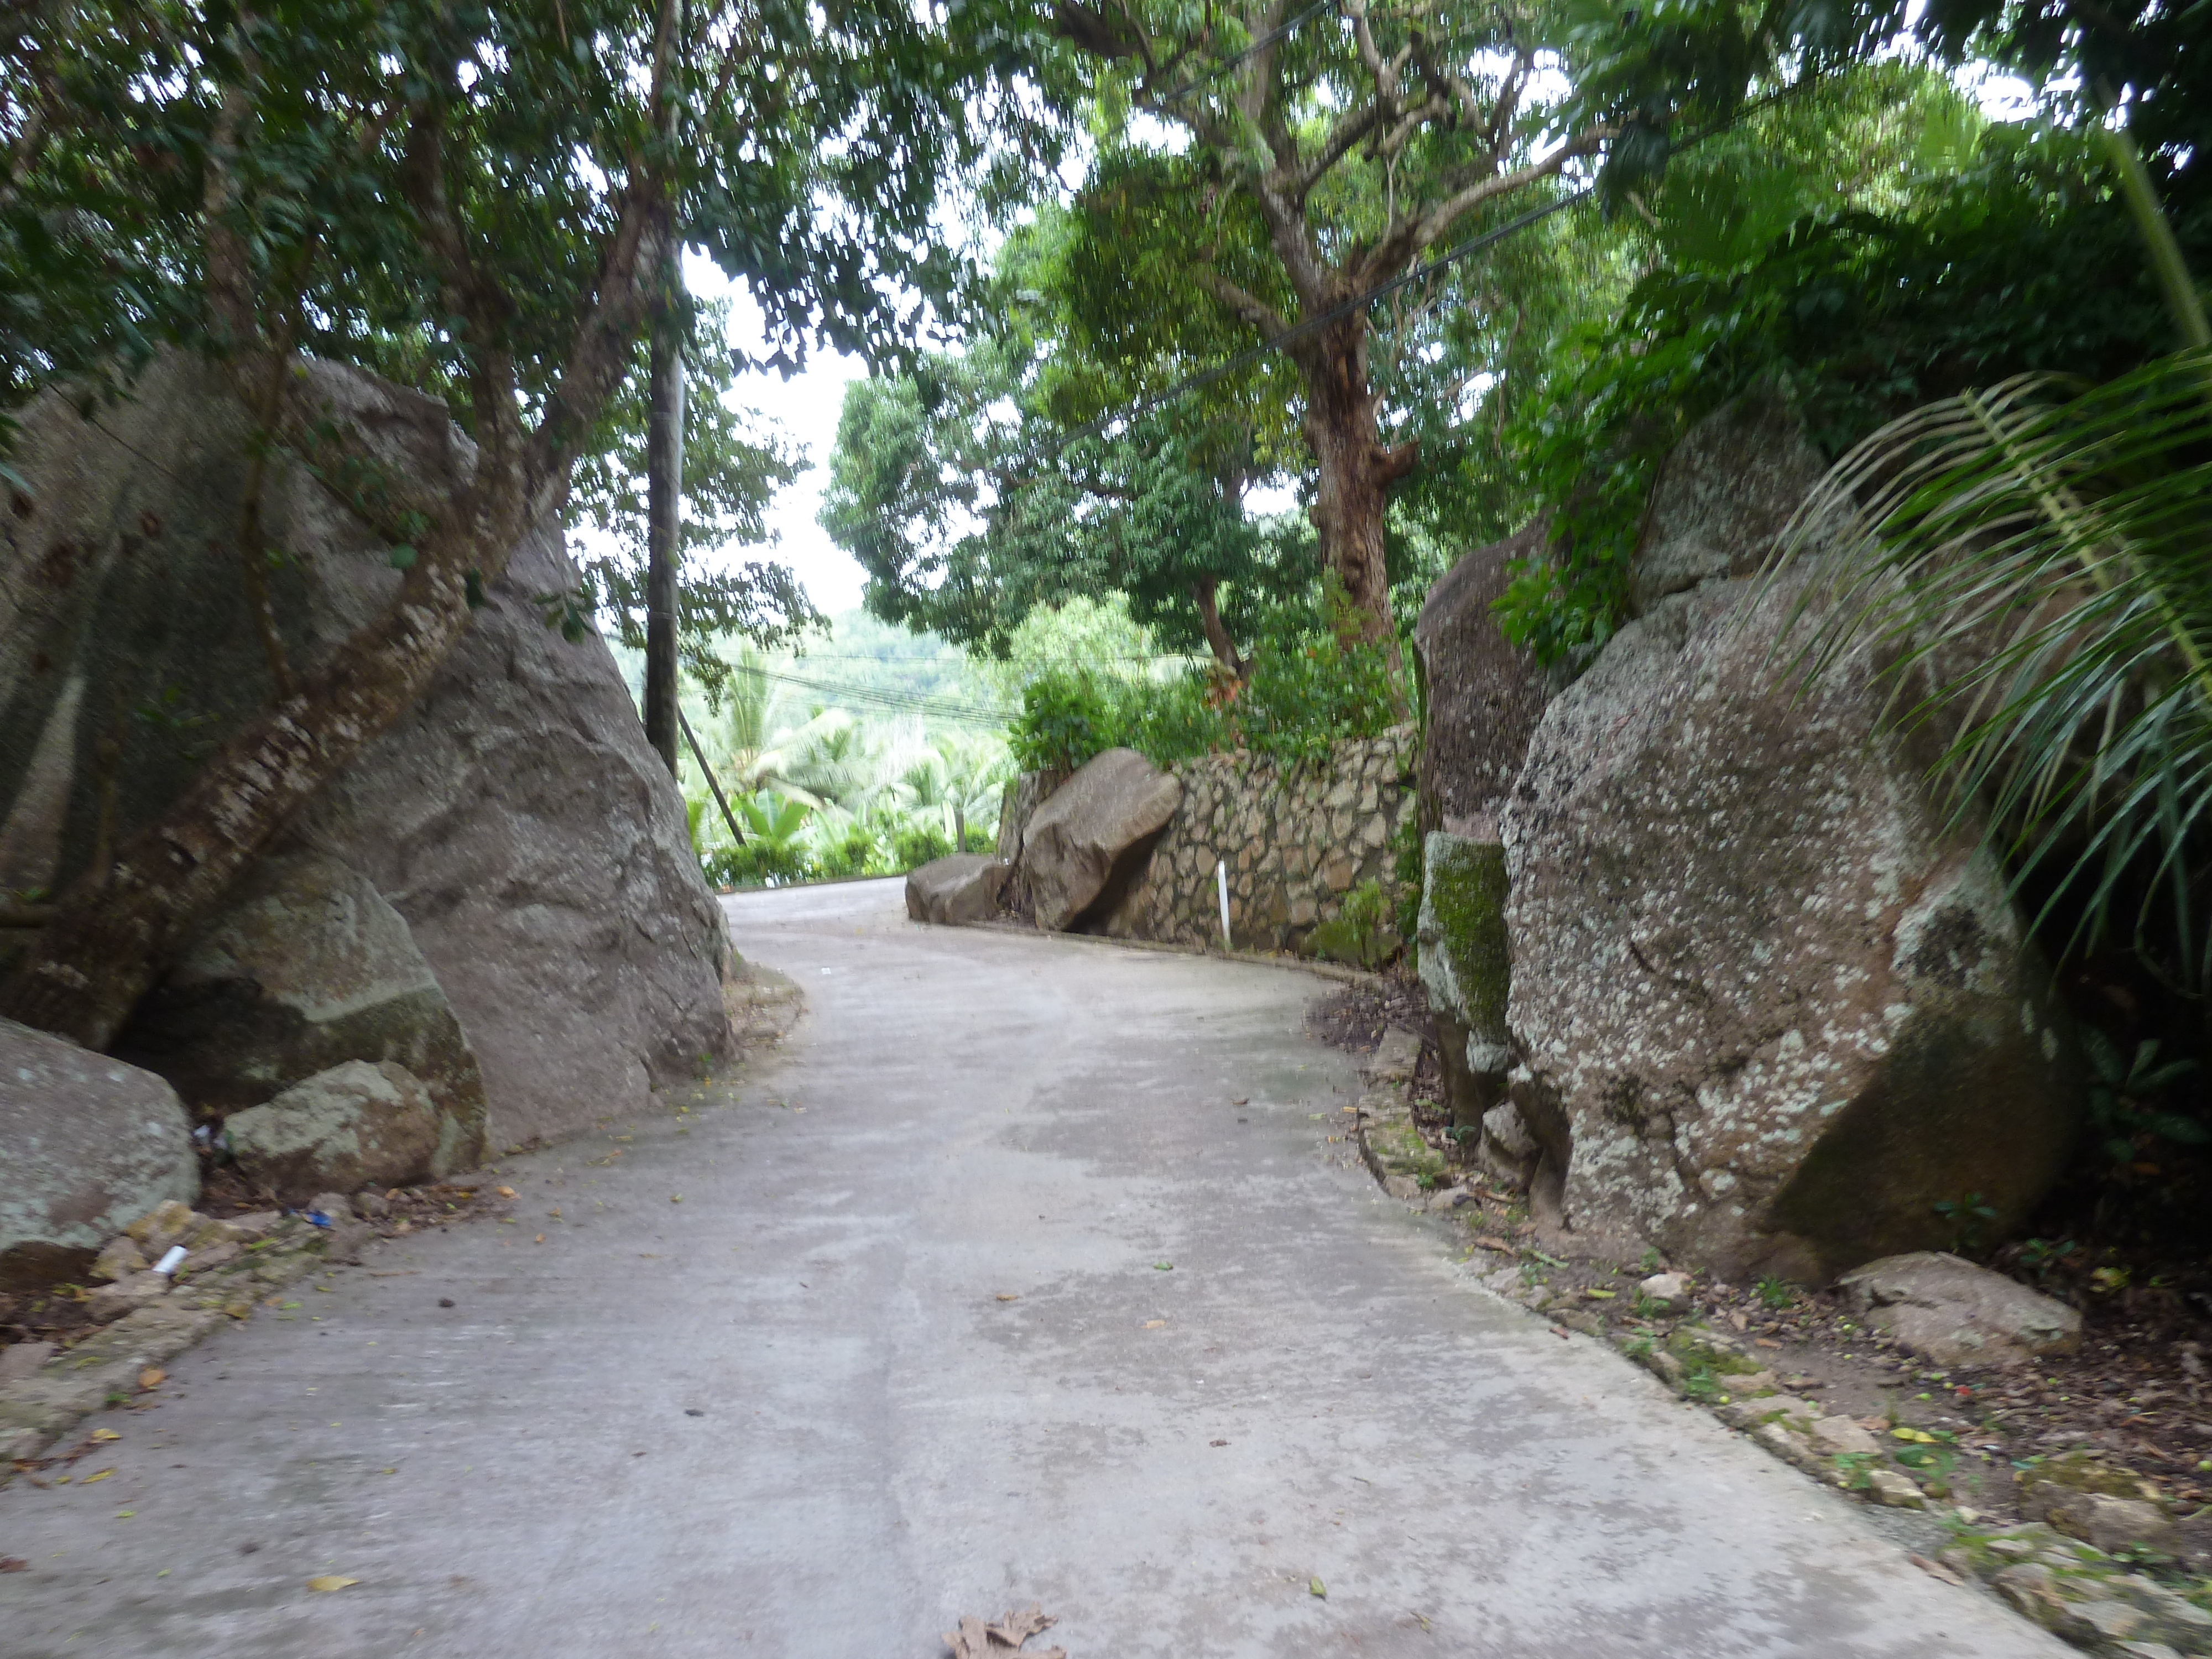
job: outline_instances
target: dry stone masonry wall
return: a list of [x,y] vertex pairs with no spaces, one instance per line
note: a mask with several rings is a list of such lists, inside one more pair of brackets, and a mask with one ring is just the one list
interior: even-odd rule
[[1237,949],[1274,951],[1310,950],[1315,929],[1340,918],[1346,896],[1370,879],[1382,889],[1385,924],[1397,897],[1395,844],[1414,815],[1418,732],[1408,724],[1375,738],[1337,743],[1327,763],[1288,766],[1245,752],[1204,757],[1174,769],[1183,791],[1182,803],[1155,844],[1146,870],[1106,918],[1102,931],[1115,937],[1203,945],[1220,942],[1216,863],[1227,862],[1232,941]]

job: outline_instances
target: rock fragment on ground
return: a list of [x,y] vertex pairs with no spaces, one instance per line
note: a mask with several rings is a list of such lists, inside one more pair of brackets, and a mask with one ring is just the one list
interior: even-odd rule
[[1012,866],[998,857],[956,853],[909,871],[904,885],[907,915],[914,921],[946,926],[976,925],[997,915],[1001,895]]
[[331,1068],[283,1091],[265,1104],[234,1114],[225,1121],[225,1132],[242,1171],[258,1186],[294,1202],[321,1190],[352,1191],[364,1184],[406,1185],[450,1171],[457,1146],[465,1143],[466,1127],[440,1109],[422,1081],[397,1063],[354,1060]]
[[2080,1346],[2082,1320],[2078,1311],[2012,1279],[1945,1253],[1929,1251],[1882,1258],[1843,1276],[1838,1285],[1873,1327],[1892,1335],[1901,1348],[1940,1364],[2019,1365],[2046,1355],[2074,1352]]

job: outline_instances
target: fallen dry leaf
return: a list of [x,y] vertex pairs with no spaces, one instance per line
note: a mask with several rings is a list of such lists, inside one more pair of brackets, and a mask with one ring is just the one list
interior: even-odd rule
[[90,1437],[93,1442],[110,1442],[119,1441],[122,1437],[116,1431],[110,1429],[103,1428],[94,1431]]
[[166,1372],[158,1367],[149,1367],[140,1371],[137,1386],[143,1390],[151,1390],[159,1387],[166,1378]]
[[1215,1448],[1220,1448],[1226,1447],[1230,1443],[1224,1439],[1215,1439],[1209,1442],[1209,1446]]
[[1475,1242],[1480,1247],[1495,1251],[1510,1252],[1513,1247],[1505,1240],[1492,1236],[1484,1236],[1477,1238]]
[[1779,1342],[1771,1339],[1761,1337],[1753,1339],[1754,1346],[1771,1350],[1779,1351],[1783,1345]]
[[1144,1322],[1143,1328],[1149,1329],[1154,1329],[1164,1328],[1169,1322],[1164,1319],[1156,1319]]
[[[1034,1602],[1026,1609],[1007,1613],[996,1624],[987,1625],[980,1617],[963,1617],[957,1631],[944,1633],[942,1639],[952,1651],[953,1659],[991,1659],[1020,1650],[1029,1638],[1057,1622],[1054,1618],[1042,1614],[1041,1605]],[[1056,1648],[1029,1651],[1025,1659],[1066,1659],[1065,1649]]]
[[85,1478],[80,1484],[88,1485],[110,1477],[115,1473],[114,1468],[109,1468]]
[[535,1236],[533,1243],[542,1244],[545,1240],[545,1235],[542,1232]]
[[1020,1298],[1017,1293],[997,1293],[996,1300],[1001,1303],[1008,1303],[1016,1301]]
[[307,1588],[317,1592],[333,1592],[358,1584],[361,1581],[353,1577],[325,1574],[307,1580]]
[[510,1187],[502,1185],[496,1188],[498,1195],[504,1198],[511,1199],[516,1196],[515,1189]]
[[0,1557],[0,1573],[24,1572],[29,1571],[29,1564],[25,1559],[13,1557]]
[[1249,1103],[1249,1097],[1231,1097],[1232,1105],[1243,1106]]

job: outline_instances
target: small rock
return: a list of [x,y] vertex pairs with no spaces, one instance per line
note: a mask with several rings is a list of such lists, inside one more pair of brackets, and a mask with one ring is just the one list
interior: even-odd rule
[[1808,1434],[1820,1416],[1819,1407],[1786,1395],[1771,1395],[1762,1397],[1734,1399],[1717,1413],[1733,1427],[1750,1431],[1768,1422],[1778,1422],[1786,1431],[1794,1425],[1800,1434]]
[[150,1256],[156,1257],[204,1219],[181,1201],[170,1199],[125,1228],[125,1234]]
[[1683,1305],[1687,1302],[1689,1282],[1685,1275],[1672,1272],[1654,1273],[1639,1283],[1639,1293],[1653,1301],[1674,1307]]
[[1847,1454],[1879,1454],[1881,1449],[1872,1435],[1851,1418],[1837,1415],[1818,1419],[1812,1426],[1811,1432],[1814,1443],[1831,1455]]
[[343,1194],[333,1192],[327,1192],[318,1194],[310,1200],[307,1208],[322,1214],[335,1223],[351,1218],[355,1213],[352,1200]]
[[1803,1471],[1820,1478],[1832,1478],[1833,1471],[1805,1436],[1792,1431],[1781,1421],[1763,1424],[1751,1432],[1753,1440],[1769,1452]]
[[90,1278],[104,1281],[118,1281],[148,1269],[150,1264],[134,1240],[125,1234],[112,1240],[102,1248],[89,1270]]
[[1881,1259],[1842,1277],[1838,1286],[1875,1328],[1892,1335],[1902,1349],[1941,1364],[2021,1364],[2045,1355],[2075,1352],[2081,1346],[2081,1316],[2076,1310],[2014,1280],[1943,1252],[1917,1252]]
[[1501,1267],[1484,1276],[1480,1281],[1484,1287],[1499,1295],[1507,1295],[1517,1291],[1522,1282],[1521,1268],[1517,1263]]
[[1421,1054],[1421,1041],[1417,1036],[1398,1026],[1387,1028],[1376,1051],[1363,1069],[1370,1083],[1409,1082],[1414,1076]]
[[204,1273],[237,1260],[244,1254],[243,1245],[234,1242],[224,1241],[190,1252],[178,1271],[186,1276]]
[[1473,1201],[1474,1194],[1463,1187],[1451,1187],[1435,1193],[1429,1199],[1427,1207],[1430,1211],[1440,1212],[1454,1210]]
[[1867,1491],[1875,1502],[1887,1507],[1918,1510],[1926,1508],[1924,1494],[1912,1480],[1897,1471],[1876,1467],[1867,1472]]
[[[2053,1632],[2078,1644],[2094,1649],[2106,1644],[2118,1644],[2141,1632],[2147,1634],[2148,1616],[2140,1609],[2117,1599],[2097,1599],[2071,1603],[2052,1625]],[[2084,1589],[2090,1581],[2079,1581],[2071,1588]]]
[[2051,1526],[2109,1554],[2134,1545],[2170,1555],[2174,1527],[2163,1510],[2152,1502],[2100,1493],[2075,1493],[2045,1506],[2044,1516]]
[[374,1229],[366,1221],[349,1218],[337,1222],[324,1232],[325,1260],[333,1262],[358,1263],[363,1248],[376,1237]]
[[265,1237],[284,1220],[283,1212],[270,1210],[228,1218],[216,1223],[225,1239],[241,1243],[249,1243]]
[[1679,1386],[1687,1374],[1686,1368],[1679,1358],[1666,1349],[1654,1346],[1644,1358],[1645,1365],[1663,1381],[1671,1385]]
[[0,1349],[0,1385],[34,1375],[57,1351],[57,1345],[52,1342],[37,1341],[14,1344]]
[[353,1201],[356,1212],[363,1217],[380,1219],[389,1215],[391,1205],[382,1194],[374,1190],[368,1190],[357,1195]]
[[1385,1189],[1393,1196],[1407,1202],[1419,1201],[1422,1195],[1418,1182],[1412,1176],[1394,1174],[1387,1176],[1384,1182]]
[[155,1302],[167,1295],[172,1283],[167,1276],[147,1271],[136,1273],[118,1282],[101,1286],[90,1294],[86,1305],[93,1317],[105,1323]]

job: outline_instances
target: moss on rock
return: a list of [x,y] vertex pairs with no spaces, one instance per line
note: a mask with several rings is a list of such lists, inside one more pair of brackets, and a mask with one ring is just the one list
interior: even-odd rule
[[1436,1006],[1468,1029],[1471,1043],[1504,1044],[1511,956],[1504,915],[1508,886],[1503,847],[1440,832],[1430,833],[1424,845],[1425,884],[1419,922],[1419,974]]

